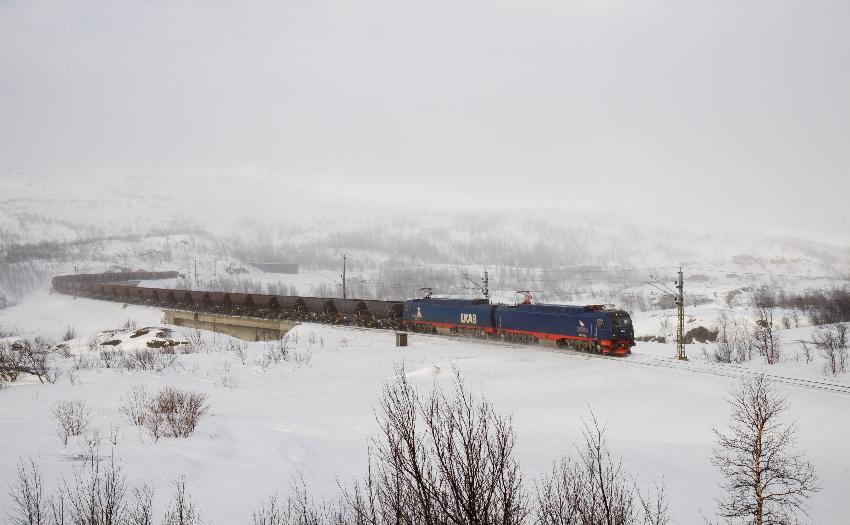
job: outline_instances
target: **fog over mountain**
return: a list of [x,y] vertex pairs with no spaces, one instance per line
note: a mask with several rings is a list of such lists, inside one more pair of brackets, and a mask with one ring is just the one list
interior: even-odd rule
[[846,36],[850,5],[841,1],[790,2],[483,2],[198,2],[62,1],[32,2],[0,1],[0,181],[6,186],[46,172],[98,187],[161,170],[240,175],[247,170],[303,187],[298,196],[255,188],[257,197],[292,204],[311,192],[328,191],[373,209],[394,204],[521,213],[525,210],[584,210],[615,217],[649,216],[664,222],[791,229],[846,240],[850,121],[850,40]]
[[[52,274],[81,267],[179,267],[200,256],[215,274],[215,261],[293,260],[314,277],[297,293],[338,292],[322,272],[336,275],[342,254],[371,278],[359,293],[370,296],[412,296],[420,286],[443,283],[446,294],[465,291],[443,266],[488,268],[507,291],[533,287],[557,301],[572,301],[578,288],[592,296],[612,290],[588,289],[571,268],[643,272],[609,277],[619,303],[644,282],[644,269],[685,267],[711,276],[714,290],[760,282],[780,286],[780,276],[803,278],[786,286],[827,288],[845,282],[850,264],[850,229],[845,200],[850,191],[850,71],[849,6],[842,1],[685,4],[661,1],[592,3],[572,2],[266,2],[72,2],[0,2],[0,292],[11,302],[44,285]],[[727,274],[740,274],[732,285],[723,281]],[[546,268],[558,277],[537,275]]]

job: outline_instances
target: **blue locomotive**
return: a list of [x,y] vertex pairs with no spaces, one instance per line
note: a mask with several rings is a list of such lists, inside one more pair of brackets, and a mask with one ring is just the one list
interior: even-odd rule
[[426,298],[405,301],[403,321],[406,328],[412,332],[467,335],[483,338],[497,338],[507,341],[548,344],[560,347],[606,354],[623,355],[629,354],[634,343],[634,332],[630,316],[624,311],[596,305],[577,306],[538,304],[523,304],[515,305],[491,304],[486,300],[468,300]]

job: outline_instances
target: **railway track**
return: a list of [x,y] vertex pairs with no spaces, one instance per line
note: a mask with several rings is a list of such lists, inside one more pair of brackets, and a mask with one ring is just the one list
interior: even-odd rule
[[776,383],[808,389],[830,392],[839,394],[850,395],[850,384],[825,379],[820,380],[801,378],[750,369],[742,366],[692,361],[679,361],[672,357],[668,358],[657,356],[642,355],[634,353],[624,358],[587,354],[591,357],[610,360],[635,365],[683,370],[689,372],[715,375],[724,377],[743,378],[762,375]]
[[[564,355],[589,359],[599,359],[611,361],[623,365],[643,366],[679,370],[695,373],[700,373],[732,378],[743,378],[763,375],[775,383],[807,389],[846,395],[850,395],[850,384],[826,379],[808,379],[754,370],[740,365],[712,363],[693,361],[680,361],[672,357],[645,355],[633,353],[625,357],[610,356],[567,349],[552,348],[546,350]],[[528,346],[489,340],[480,340],[482,344],[499,346],[507,348],[522,349],[530,348]],[[448,338],[466,342],[478,342],[478,340],[455,336],[437,336],[417,333],[417,337],[439,338],[444,339]],[[363,328],[345,327],[349,329],[362,330],[373,330]]]

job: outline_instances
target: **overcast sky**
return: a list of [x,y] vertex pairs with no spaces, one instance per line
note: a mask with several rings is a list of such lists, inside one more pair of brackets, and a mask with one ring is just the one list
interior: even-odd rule
[[670,214],[728,217],[740,208],[743,221],[771,220],[784,225],[850,232],[850,3],[846,1],[569,2],[565,1],[318,1],[288,2],[0,0],[0,178],[38,170],[226,169],[249,166],[326,187],[355,185],[391,198],[419,194],[427,199],[525,205],[605,207],[626,215],[638,207]]

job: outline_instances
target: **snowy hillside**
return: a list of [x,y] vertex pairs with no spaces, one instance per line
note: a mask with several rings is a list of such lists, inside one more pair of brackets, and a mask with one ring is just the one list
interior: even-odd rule
[[[10,305],[34,289],[45,289],[50,277],[59,273],[96,272],[117,268],[181,271],[194,287],[264,291],[270,286],[305,295],[341,295],[342,254],[348,254],[349,294],[366,298],[402,299],[415,296],[422,287],[432,287],[439,296],[467,296],[477,294],[462,273],[478,278],[489,269],[493,298],[513,303],[516,290],[532,290],[539,301],[565,303],[599,302],[616,304],[634,313],[659,308],[656,290],[645,283],[652,276],[669,283],[680,265],[685,267],[689,304],[724,304],[725,296],[764,286],[783,291],[825,290],[850,284],[850,242],[841,238],[752,228],[662,222],[658,219],[642,219],[639,208],[633,216],[592,213],[585,210],[461,211],[404,200],[388,203],[347,188],[306,188],[294,178],[275,177],[261,171],[247,169],[232,171],[159,172],[122,175],[86,173],[87,185],[78,184],[83,174],[17,174],[6,183],[0,205],[0,295]],[[301,277],[260,273],[248,263],[257,261],[286,261],[300,264]]]

